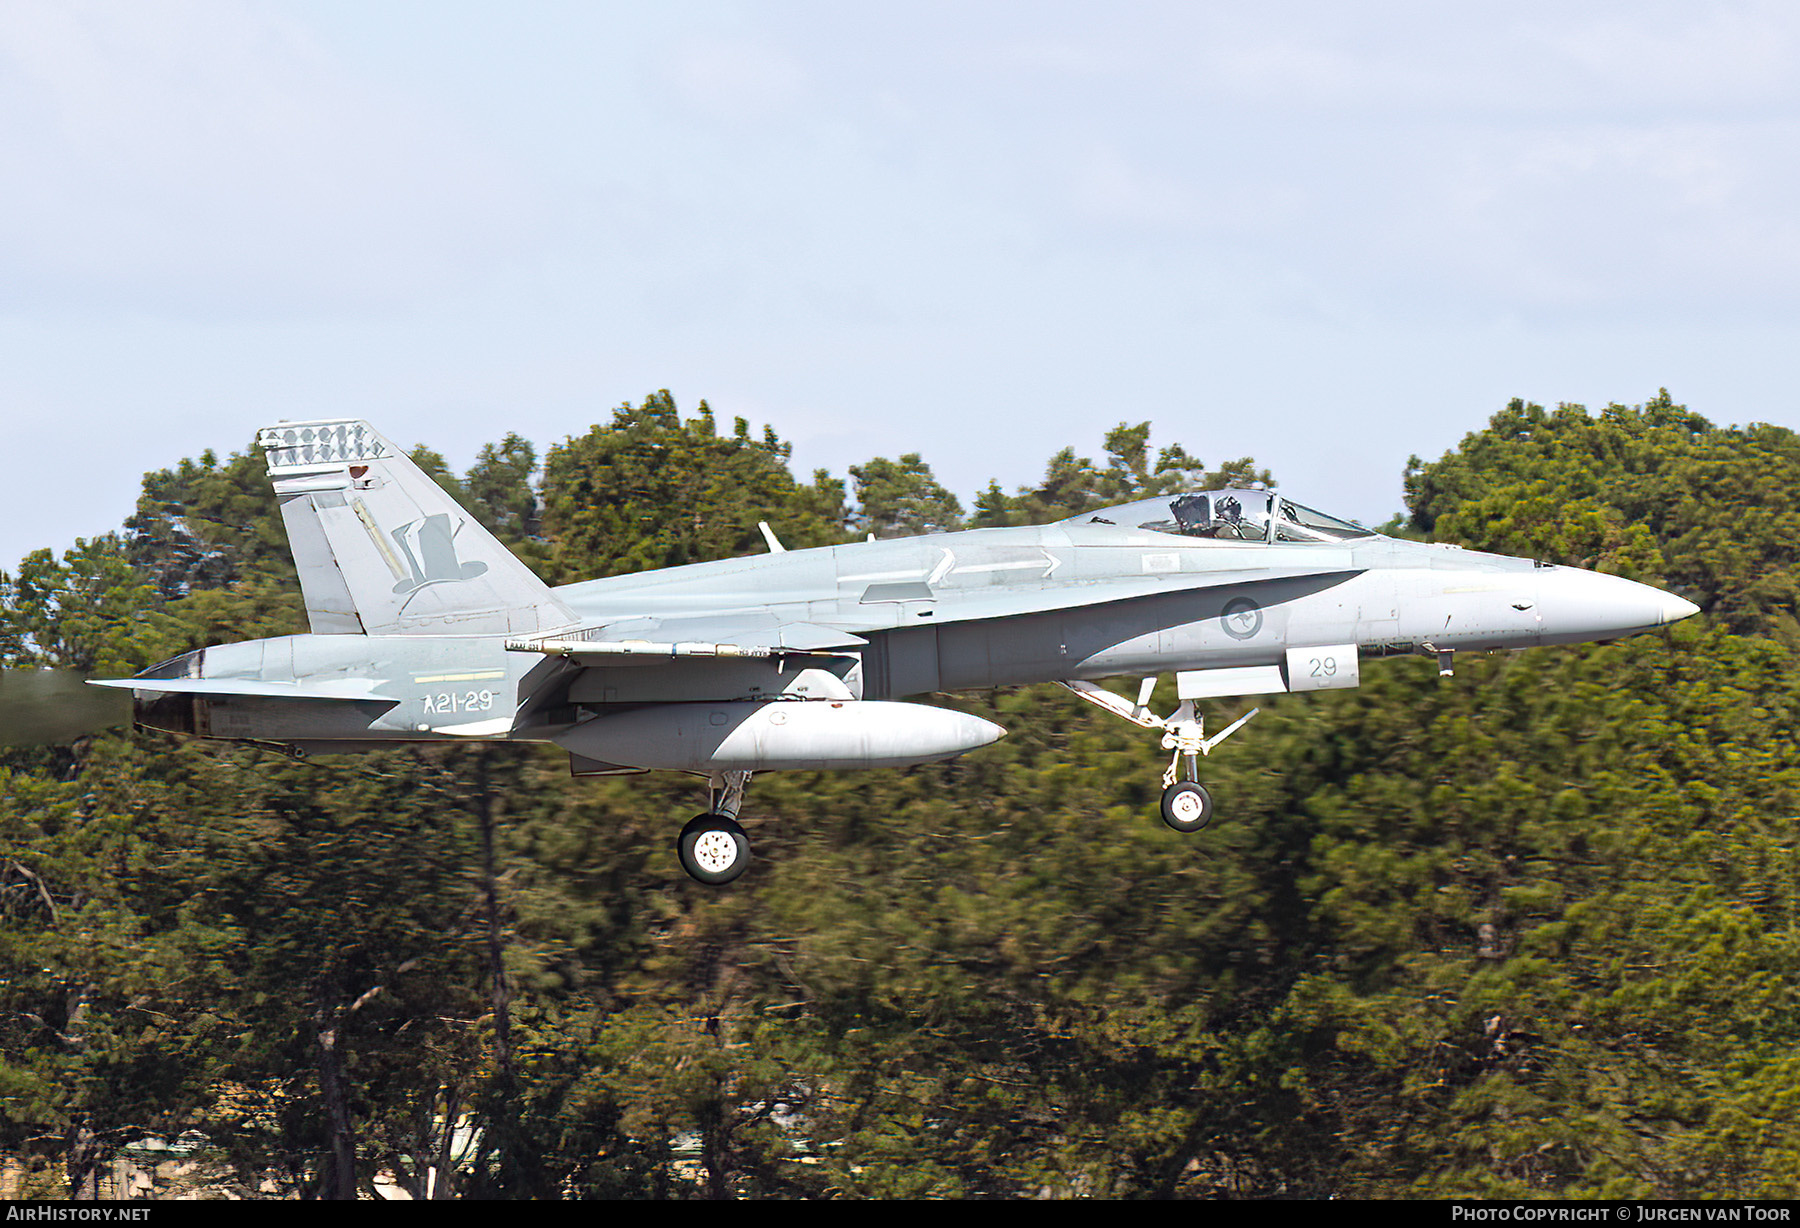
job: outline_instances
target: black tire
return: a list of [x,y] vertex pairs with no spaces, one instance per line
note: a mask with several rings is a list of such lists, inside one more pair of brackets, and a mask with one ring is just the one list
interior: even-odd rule
[[1179,832],[1190,833],[1202,830],[1210,824],[1213,816],[1213,802],[1207,790],[1197,782],[1180,781],[1164,790],[1161,801],[1161,816],[1166,825]]
[[678,857],[685,872],[697,881],[711,885],[719,885],[733,881],[745,871],[751,860],[750,844],[742,827],[732,819],[716,814],[698,815],[683,828],[677,842]]

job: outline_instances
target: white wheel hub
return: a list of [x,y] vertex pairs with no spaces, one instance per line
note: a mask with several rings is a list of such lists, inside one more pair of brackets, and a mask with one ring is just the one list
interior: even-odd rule
[[731,833],[719,830],[710,830],[699,835],[692,845],[692,857],[696,865],[707,873],[718,874],[730,869],[738,859],[739,851],[737,841]]
[[1172,799],[1170,807],[1176,818],[1184,822],[1198,821],[1203,815],[1204,807],[1201,797],[1197,792],[1190,790],[1183,790]]

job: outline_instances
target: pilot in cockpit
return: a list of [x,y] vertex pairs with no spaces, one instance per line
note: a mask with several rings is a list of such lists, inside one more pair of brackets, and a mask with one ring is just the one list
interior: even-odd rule
[[1188,536],[1214,538],[1225,536],[1239,536],[1242,517],[1241,503],[1234,497],[1226,494],[1212,498],[1204,494],[1189,494],[1176,497],[1169,505],[1179,532]]

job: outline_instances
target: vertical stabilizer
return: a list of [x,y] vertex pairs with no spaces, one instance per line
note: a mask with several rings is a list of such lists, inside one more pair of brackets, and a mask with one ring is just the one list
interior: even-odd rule
[[269,426],[258,434],[283,515],[314,634],[512,634],[549,631],[576,621],[548,587],[395,446],[360,420],[322,420]]

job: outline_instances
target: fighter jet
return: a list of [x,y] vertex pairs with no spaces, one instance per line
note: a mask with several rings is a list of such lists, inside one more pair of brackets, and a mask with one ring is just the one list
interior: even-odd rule
[[[1357,687],[1364,658],[1427,653],[1449,675],[1454,653],[1608,640],[1669,625],[1696,612],[1693,603],[1639,583],[1570,567],[1390,538],[1262,489],[1218,489],[1147,499],[1037,526],[977,530],[787,551],[764,524],[768,553],[549,588],[390,442],[361,420],[285,422],[259,432],[297,567],[311,634],[209,646],[104,685],[130,689],[139,727],[276,746],[301,756],[413,742],[538,741],[562,747],[576,776],[676,770],[706,779],[710,805],[682,829],[676,844],[685,872],[704,883],[730,883],[750,864],[750,844],[738,819],[751,774],[776,770],[898,767],[951,758],[996,741],[1005,730],[983,718],[905,698],[1051,681],[1158,736],[1171,757],[1161,801],[1162,820],[1184,833],[1206,828],[1214,813],[1197,764],[1258,711],[1209,736],[1197,703],[1221,698]],[[1178,707],[1165,717],[1149,711],[1157,676],[1174,672]],[[1115,676],[1141,680],[1132,699],[1098,685]]]

